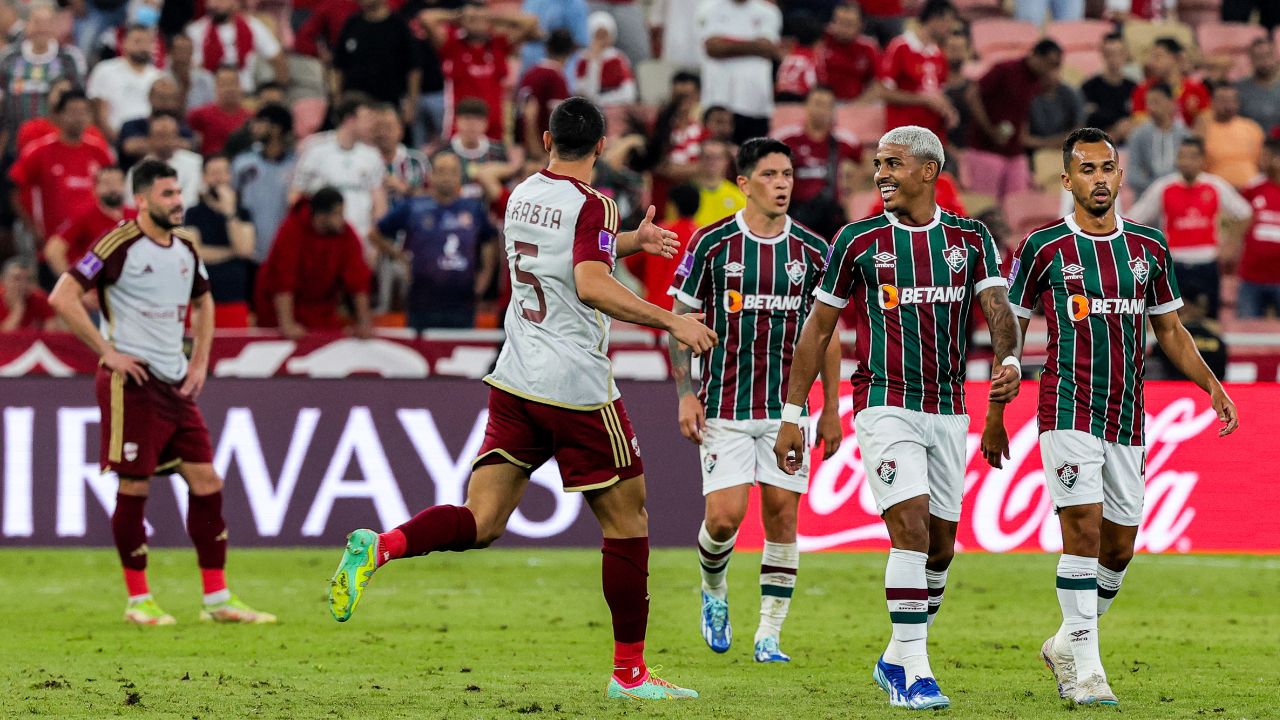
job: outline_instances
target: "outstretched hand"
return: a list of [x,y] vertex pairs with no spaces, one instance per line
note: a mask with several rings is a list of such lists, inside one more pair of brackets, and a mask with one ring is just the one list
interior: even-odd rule
[[635,231],[637,240],[641,249],[648,254],[658,255],[668,259],[673,258],[680,248],[679,239],[675,232],[659,227],[653,223],[656,211],[655,206],[649,205],[645,217]]

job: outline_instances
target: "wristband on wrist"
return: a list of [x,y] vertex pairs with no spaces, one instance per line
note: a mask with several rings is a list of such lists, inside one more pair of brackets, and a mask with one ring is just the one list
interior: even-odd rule
[[1007,356],[1001,363],[1004,365],[1012,366],[1021,378],[1021,367],[1020,362],[1015,356]]
[[790,403],[786,403],[781,414],[781,421],[787,423],[798,424],[803,412],[802,406]]

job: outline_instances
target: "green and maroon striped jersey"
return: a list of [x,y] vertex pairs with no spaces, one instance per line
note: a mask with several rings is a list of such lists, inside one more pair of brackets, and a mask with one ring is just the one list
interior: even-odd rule
[[1014,313],[1029,318],[1037,303],[1043,308],[1048,324],[1048,355],[1040,385],[1038,416],[1040,430],[1070,429],[1086,432],[1110,442],[1128,445],[1144,445],[1143,375],[1146,329],[1144,315],[1173,312],[1183,305],[1164,234],[1158,230],[1119,218],[1117,230],[1108,236],[1086,234],[1071,215],[1063,219],[1030,234],[1015,253],[1009,268],[1010,298]]
[[780,419],[794,347],[812,304],[813,293],[821,278],[828,248],[824,239],[788,217],[784,231],[774,238],[761,238],[750,233],[740,212],[696,232],[676,272],[669,293],[687,306],[706,313],[706,323],[719,335],[720,343],[701,357],[700,395],[707,417],[725,419]]
[[816,296],[821,302],[841,308],[853,302],[856,368],[852,376],[855,413],[867,407],[890,406],[943,415],[963,414],[968,331],[973,295],[1004,284],[998,250],[987,228],[980,222],[936,209],[932,222],[920,227],[907,226],[887,212],[844,226],[833,243],[829,266]]

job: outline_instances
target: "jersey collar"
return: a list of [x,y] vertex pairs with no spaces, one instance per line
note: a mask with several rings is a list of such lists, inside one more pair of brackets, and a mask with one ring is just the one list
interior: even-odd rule
[[772,245],[781,241],[790,234],[792,227],[792,221],[789,215],[786,217],[784,227],[778,235],[768,238],[763,237],[756,235],[750,231],[745,220],[743,210],[739,210],[735,214],[734,218],[737,225],[742,234],[747,238],[759,243]]
[[1117,226],[1115,231],[1107,235],[1098,235],[1085,231],[1079,226],[1072,213],[1065,216],[1063,219],[1071,231],[1076,234],[1097,241],[1105,241],[1112,240],[1121,236],[1124,231],[1124,219],[1118,215],[1116,216]]
[[941,215],[941,207],[935,204],[935,210],[931,221],[923,226],[910,226],[903,223],[892,213],[886,209],[884,214],[892,226],[912,232],[921,232],[930,230],[935,227],[940,223]]

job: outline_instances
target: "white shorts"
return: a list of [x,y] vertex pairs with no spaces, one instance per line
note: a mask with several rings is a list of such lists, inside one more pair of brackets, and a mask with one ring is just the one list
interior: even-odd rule
[[879,406],[864,409],[857,414],[854,421],[856,436],[872,493],[881,514],[900,502],[924,495],[929,496],[929,514],[950,521],[959,521],[964,485],[969,416],[933,414],[895,407]]
[[[809,470],[807,461],[795,475],[789,475],[778,468],[774,448],[781,421],[768,419],[736,420],[709,418],[706,422],[700,453],[702,462],[703,494],[741,485],[767,484],[802,494],[807,491]],[[804,433],[807,447],[809,436],[809,418],[801,418],[799,425]]]
[[1119,525],[1138,526],[1142,518],[1145,484],[1145,448],[1108,442],[1091,434],[1075,430],[1051,430],[1040,434],[1040,446],[1047,487],[1055,508],[1102,503],[1104,518]]

